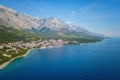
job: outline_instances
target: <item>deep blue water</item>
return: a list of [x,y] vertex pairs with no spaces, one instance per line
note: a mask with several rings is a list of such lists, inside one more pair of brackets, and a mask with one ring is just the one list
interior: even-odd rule
[[82,45],[70,45],[59,48],[47,49],[35,49],[30,51],[27,57],[17,59],[10,63],[5,69],[1,70],[0,71],[0,80],[120,80],[120,38],[115,38],[113,39],[108,39],[101,42],[84,44]]

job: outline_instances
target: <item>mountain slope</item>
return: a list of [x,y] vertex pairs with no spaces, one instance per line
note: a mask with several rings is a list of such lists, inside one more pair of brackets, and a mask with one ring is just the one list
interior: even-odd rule
[[[16,31],[17,29],[19,34],[19,31],[23,31],[22,32],[21,36],[17,36],[24,39],[26,39],[25,35],[35,35],[31,37],[35,38],[37,34],[38,39],[39,37],[45,39],[53,38],[55,39],[59,39],[61,38],[67,40],[73,40],[71,41],[75,40],[81,42],[85,42],[98,41],[103,39],[103,36],[98,35],[94,34],[87,30],[81,27],[75,26],[76,25],[67,24],[64,22],[58,19],[53,17],[49,18],[40,18],[42,19],[34,17],[23,14],[20,13],[16,11],[9,8],[5,7],[1,5],[0,6],[0,25],[5,26],[9,28],[13,28],[15,33],[17,33]],[[10,34],[12,33],[6,35],[12,35],[16,36],[16,34]],[[8,31],[9,33],[9,30],[8,29],[4,30],[7,32]]]
[[30,34],[30,33],[23,30],[16,29],[11,27],[7,27],[0,25],[0,43],[6,43],[20,41],[24,41],[24,42],[28,41],[35,40],[39,39],[39,37],[33,34]]

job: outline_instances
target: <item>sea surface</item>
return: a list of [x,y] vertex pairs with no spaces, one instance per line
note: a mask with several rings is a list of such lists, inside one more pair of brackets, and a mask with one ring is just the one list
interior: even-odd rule
[[22,58],[20,58],[13,61],[7,66],[2,70],[0,70],[0,80],[120,80],[120,38],[113,38],[111,39],[106,39],[100,42],[94,43],[90,43],[78,45],[70,45],[64,46],[60,48],[46,49],[35,49],[31,50],[27,56],[28,57]]

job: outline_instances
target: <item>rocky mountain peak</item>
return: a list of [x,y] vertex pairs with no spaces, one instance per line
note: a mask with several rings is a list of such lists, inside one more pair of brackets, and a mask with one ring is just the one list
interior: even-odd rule
[[72,31],[72,30],[76,30],[77,29],[73,27],[76,27],[70,24],[67,24],[64,22],[54,17],[44,18],[40,18],[42,19],[34,17],[24,14],[23,14],[11,9],[12,8],[3,7],[5,6],[0,5],[0,25],[4,25],[10,27],[14,27],[20,29],[30,29],[34,28],[35,29],[39,29],[39,30],[44,27],[49,28],[52,30],[60,31],[61,30],[66,29]]
[[34,17],[24,14],[18,12],[10,8],[5,7],[1,5],[0,6],[0,25],[2,25],[6,27],[12,27],[16,29],[23,30],[27,30],[31,32],[40,33],[40,35],[43,34],[51,35],[51,36],[55,35],[59,35],[63,36],[61,35],[66,36],[64,35],[82,37],[83,39],[83,35],[85,37],[90,37],[90,39],[92,35],[92,37],[97,36],[92,33],[81,27],[80,27],[70,24],[65,23],[65,22],[58,19],[54,17],[46,18],[38,18]]
[[12,13],[16,13],[18,12],[10,8],[8,8],[4,6],[0,5],[0,12],[5,12],[6,11]]
[[59,32],[64,32],[62,31],[67,32],[74,32],[72,31],[77,32],[82,32],[82,33],[84,32],[89,33],[87,30],[81,27],[76,27],[75,25],[69,24],[66,23],[54,17],[44,18],[38,18],[34,17],[24,14],[18,12],[10,8],[5,7],[1,5],[0,6],[0,25],[8,26],[9,27],[13,27],[19,29],[25,29],[32,30],[33,28],[37,30],[39,30],[43,28],[45,28]]

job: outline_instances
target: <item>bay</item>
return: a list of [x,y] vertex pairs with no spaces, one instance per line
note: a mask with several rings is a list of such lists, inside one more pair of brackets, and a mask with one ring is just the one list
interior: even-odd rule
[[2,70],[0,70],[0,80],[120,80],[120,38],[113,38],[111,39],[106,39],[100,42],[94,43],[89,43],[78,45],[67,45],[60,48],[44,49],[34,49],[30,51],[28,55],[24,58],[20,58],[13,61],[7,66]]

